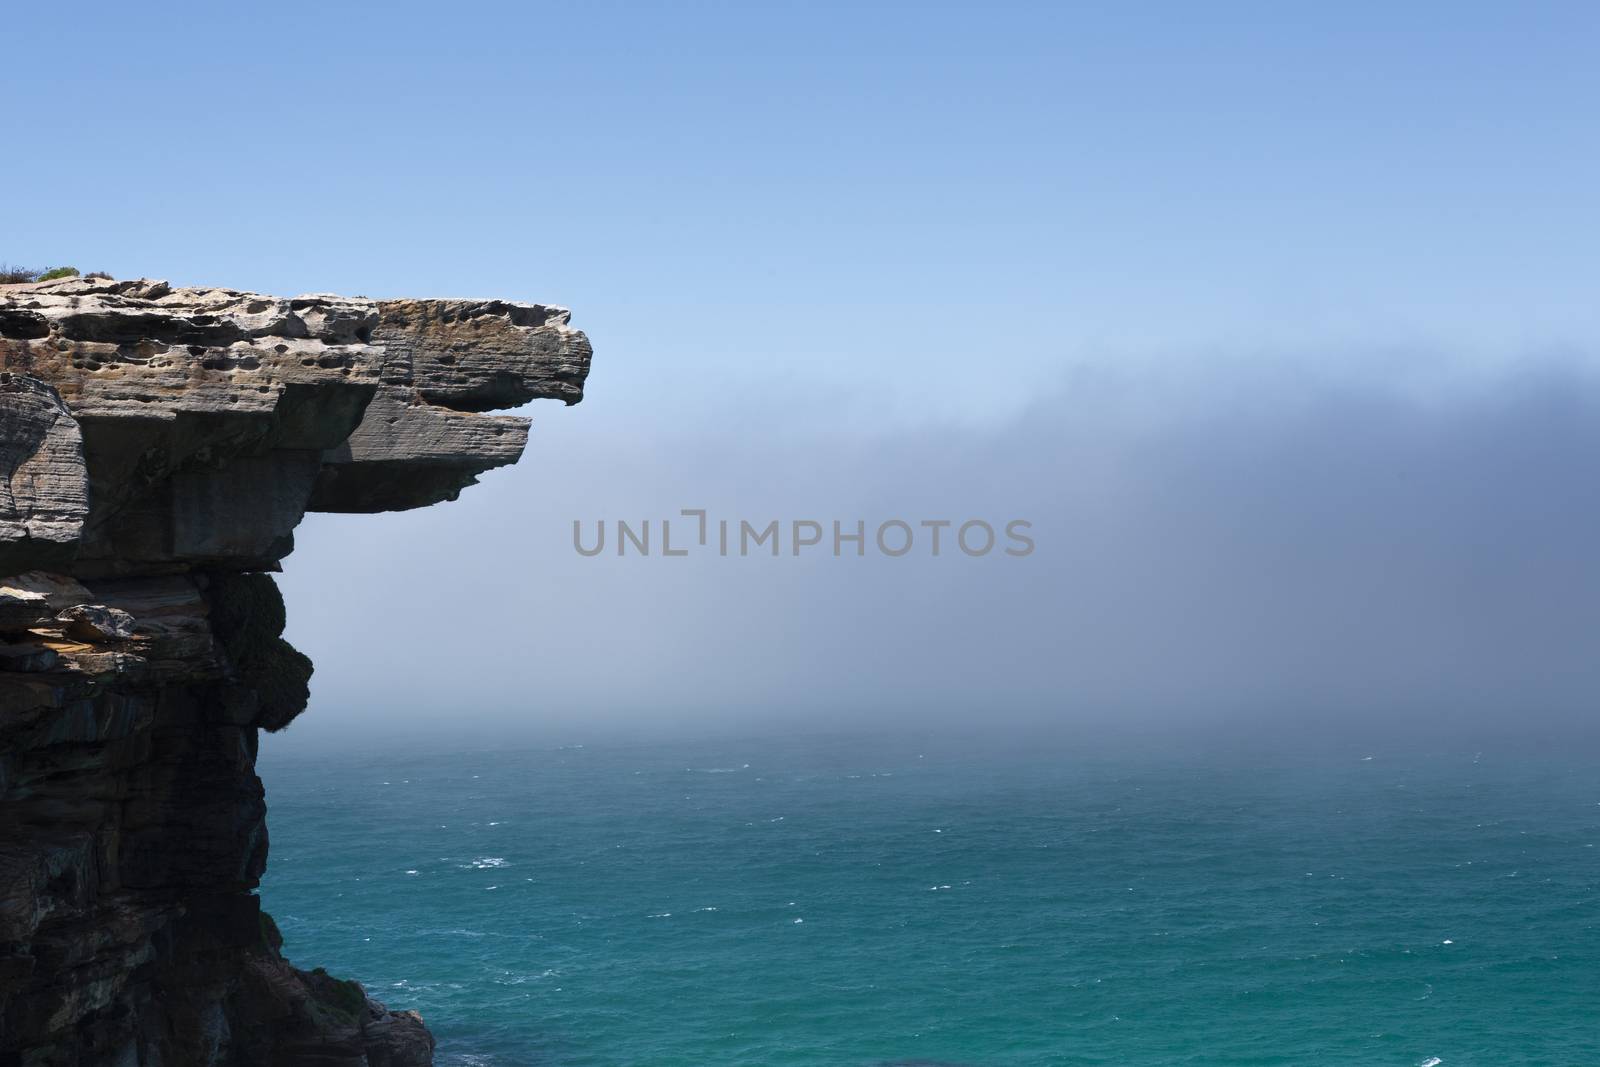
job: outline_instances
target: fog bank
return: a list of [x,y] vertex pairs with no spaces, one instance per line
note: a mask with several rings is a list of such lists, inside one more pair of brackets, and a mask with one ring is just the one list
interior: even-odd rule
[[[1449,390],[1408,390],[1301,376],[1284,367],[1233,365],[1177,382],[1101,368],[1072,375],[1020,414],[997,424],[904,426],[879,434],[828,422],[812,404],[750,403],[680,421],[665,409],[653,420],[607,412],[603,393],[572,410],[537,405],[529,454],[447,505],[399,516],[309,516],[283,576],[292,640],[319,664],[305,732],[424,723],[693,728],[798,721],[824,727],[952,724],[1387,719],[1553,724],[1584,719],[1600,694],[1599,492],[1591,458],[1600,454],[1600,389],[1578,362],[1540,361]],[[1035,548],[1025,556],[916,550],[888,557],[872,542],[882,521],[1027,521]],[[651,554],[574,551],[572,522],[653,525]],[[717,554],[717,519],[784,526],[781,553]],[[832,521],[866,525],[866,554],[832,554]],[[822,542],[794,554],[787,531],[795,519],[817,522]],[[661,555],[660,519],[670,519],[686,557]],[[706,509],[713,534],[704,549],[683,509]]]

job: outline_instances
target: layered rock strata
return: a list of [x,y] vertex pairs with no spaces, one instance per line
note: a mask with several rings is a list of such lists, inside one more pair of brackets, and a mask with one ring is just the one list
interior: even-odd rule
[[517,460],[527,440],[527,419],[483,414],[539,398],[580,401],[591,349],[561,308],[501,301],[350,299],[320,294],[286,299],[230,290],[173,288],[162,282],[73,279],[0,288],[0,1067],[159,1067],[317,1064],[321,1067],[407,1067],[431,1062],[433,1042],[416,1013],[387,1011],[354,983],[292,967],[255,893],[267,857],[264,792],[254,770],[259,731],[281,729],[306,707],[311,663],[281,638],[285,611],[272,578],[305,511],[395,511],[452,499],[482,472]]

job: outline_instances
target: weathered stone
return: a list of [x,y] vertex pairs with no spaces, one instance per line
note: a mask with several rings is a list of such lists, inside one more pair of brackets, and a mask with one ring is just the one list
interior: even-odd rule
[[40,597],[52,613],[75,605],[92,601],[94,597],[83,584],[68,576],[35,570],[0,579],[0,595],[10,594],[25,598]]
[[0,642],[0,670],[24,672],[35,672],[49,670],[60,658],[55,651],[43,645],[30,642],[8,643]]
[[497,301],[439,301],[399,300],[383,302],[372,342],[384,349],[382,384],[363,421],[347,441],[327,453],[310,510],[333,512],[361,512],[399,510],[453,499],[484,471],[517,461],[525,445],[529,422],[524,418],[483,416],[476,413],[515,406],[540,398],[579,402],[592,351],[585,336],[569,327],[570,312],[562,308]]
[[125,641],[134,637],[134,617],[127,612],[120,609],[97,604],[80,604],[62,611],[55,620],[64,624],[64,636],[76,640],[98,643]]
[[[470,414],[436,407],[415,399],[407,401],[400,390],[385,387],[368,407],[366,418],[346,442],[326,453],[309,509],[330,512],[367,512],[405,509],[423,504],[454,499],[485,470],[517,461],[527,441],[528,423],[526,419]],[[391,432],[395,426],[404,426],[405,433]]]
[[48,600],[42,593],[0,586],[0,633],[13,633],[30,629],[51,616]]
[[564,309],[499,301],[348,299],[324,294],[282,299],[224,289],[175,289],[163,282],[75,278],[0,288],[0,634],[0,758],[0,1064],[39,1067],[108,1063],[120,1067],[421,1066],[432,1062],[433,1041],[415,1012],[390,1012],[355,984],[289,965],[276,929],[253,893],[267,862],[266,805],[254,767],[259,731],[284,728],[306,707],[311,663],[283,639],[284,607],[268,571],[292,548],[292,532],[307,510],[382,512],[452,499],[483,471],[517,460],[527,440],[527,420],[481,413],[539,398],[579,401],[591,351]]
[[26,567],[30,561],[47,564],[69,558],[79,540],[88,511],[88,487],[80,429],[55,389],[37,378],[0,371],[0,570],[9,573]]
[[0,386],[19,394],[0,407],[0,464],[12,471],[9,496],[0,496],[0,554],[12,549],[13,570],[31,560],[89,575],[156,573],[205,568],[270,569],[293,547],[290,533],[306,510],[371,511],[411,508],[452,498],[482,472],[517,460],[526,441],[527,420],[478,414],[544,397],[577,403],[592,351],[563,308],[500,301],[351,299],[325,295],[281,298],[224,289],[174,289],[163,282],[71,278],[0,289]]

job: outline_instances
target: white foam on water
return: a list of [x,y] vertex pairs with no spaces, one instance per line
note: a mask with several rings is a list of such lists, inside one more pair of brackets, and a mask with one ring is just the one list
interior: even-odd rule
[[508,971],[504,977],[496,979],[497,984],[512,985],[518,985],[550,978],[558,976],[558,972],[554,969],[548,969],[535,974],[514,974]]

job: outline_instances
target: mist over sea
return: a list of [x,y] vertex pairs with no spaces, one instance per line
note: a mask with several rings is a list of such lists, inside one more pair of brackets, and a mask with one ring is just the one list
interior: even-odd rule
[[261,898],[284,932],[288,957],[360,980],[391,1007],[419,1009],[439,1039],[439,1063],[453,1067],[684,1065],[1394,1064],[1439,1066],[1600,1063],[1600,777],[1591,743],[1560,747],[1459,737],[1370,740],[1280,736],[1205,742],[1154,732],[1118,738],[810,734],[631,740],[612,734],[568,744],[413,741],[315,746],[268,736],[260,759],[271,811],[272,855]]

